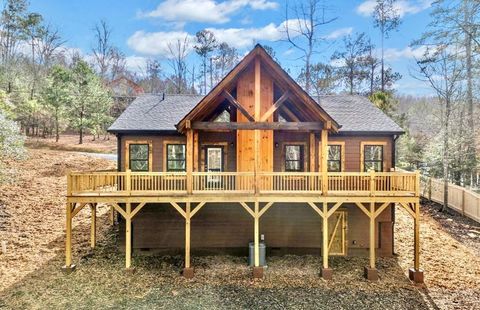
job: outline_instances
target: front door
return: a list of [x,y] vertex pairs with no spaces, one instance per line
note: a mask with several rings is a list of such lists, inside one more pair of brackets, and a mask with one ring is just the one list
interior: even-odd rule
[[[223,147],[216,147],[210,146],[206,148],[206,155],[205,172],[223,172]],[[222,186],[221,177],[216,175],[210,176],[210,174],[207,178],[207,186],[211,188],[216,188],[220,189]]]

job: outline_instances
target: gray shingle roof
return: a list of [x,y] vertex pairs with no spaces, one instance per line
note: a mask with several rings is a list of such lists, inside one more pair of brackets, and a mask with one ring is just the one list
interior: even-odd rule
[[[175,125],[204,97],[197,95],[165,95],[164,100],[162,95],[143,95],[134,100],[121,115],[112,125],[109,129],[110,132],[162,131],[176,131]],[[365,97],[353,95],[328,95],[314,98],[325,111],[342,126],[340,132],[350,133],[355,132],[370,133],[379,133],[383,132],[390,133],[402,133],[403,131],[395,122],[376,107]]]

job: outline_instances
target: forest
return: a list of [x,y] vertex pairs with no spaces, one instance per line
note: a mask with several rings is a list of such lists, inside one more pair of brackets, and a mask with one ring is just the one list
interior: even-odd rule
[[[301,54],[298,63],[302,70],[293,76],[312,96],[340,93],[368,96],[372,102],[395,120],[407,132],[397,140],[397,167],[409,170],[420,169],[426,175],[442,178],[447,182],[478,188],[480,181],[479,153],[480,149],[478,87],[480,80],[480,33],[479,29],[480,3],[474,0],[433,1],[429,24],[423,35],[411,42],[411,47],[421,48],[423,54],[415,59],[410,74],[421,83],[425,83],[431,90],[432,96],[405,96],[397,86],[402,76],[393,70],[385,58],[389,38],[397,34],[402,18],[396,9],[396,0],[377,0],[370,21],[381,44],[375,47],[368,33],[353,33],[340,38],[333,49],[326,44],[324,34],[325,26],[336,22],[339,17],[324,8],[324,0],[290,2],[285,12],[284,34],[282,42]],[[169,55],[163,59],[150,57],[142,68],[132,71],[127,68],[125,55],[113,42],[111,34],[122,29],[113,29],[105,20],[100,20],[94,25],[84,25],[91,28],[91,49],[87,54],[68,46],[68,40],[55,25],[46,22],[41,14],[31,11],[28,0],[5,0],[0,17],[0,160],[23,155],[22,147],[25,136],[55,137],[58,142],[63,132],[77,133],[80,145],[86,139],[108,139],[106,130],[118,114],[120,101],[122,110],[134,97],[114,95],[108,83],[120,77],[125,77],[141,86],[146,93],[205,94],[241,59],[241,51],[217,39],[214,33],[206,29],[198,31],[194,37],[186,37],[168,45]],[[271,56],[278,61],[275,49],[268,45],[263,45]],[[329,61],[318,62],[320,52]],[[283,68],[292,74],[291,68]]]

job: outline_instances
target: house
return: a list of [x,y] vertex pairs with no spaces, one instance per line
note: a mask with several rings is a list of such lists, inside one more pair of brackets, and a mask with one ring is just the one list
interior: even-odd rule
[[369,264],[365,269],[365,276],[371,280],[377,279],[376,256],[393,256],[395,206],[403,208],[413,217],[414,245],[414,267],[410,271],[410,278],[417,282],[423,282],[423,272],[419,266],[419,174],[394,171],[395,139],[404,132],[398,125],[366,99],[360,96],[336,96],[310,97],[269,55],[259,44],[206,96],[186,95],[141,96],[133,102],[108,130],[118,137],[118,171],[73,173],[68,175],[66,268],[71,270],[71,228],[73,216],[86,205],[92,207],[92,247],[95,246],[95,207],[97,203],[109,203],[122,220],[120,229],[126,257],[126,269],[131,268],[131,250],[158,249],[180,250],[185,252],[184,277],[194,276],[190,260],[191,254],[222,252],[247,254],[249,241],[254,241],[253,277],[262,277],[264,271],[259,258],[260,239],[264,237],[269,255],[285,253],[314,253],[322,256],[322,278],[331,279],[333,271],[329,265],[329,255],[363,255],[369,257]]

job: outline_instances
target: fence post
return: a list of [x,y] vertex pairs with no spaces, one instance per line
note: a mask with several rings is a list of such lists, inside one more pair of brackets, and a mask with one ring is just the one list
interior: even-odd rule
[[71,196],[72,192],[72,176],[70,172],[68,172],[67,175],[67,197]]
[[462,188],[462,201],[461,208],[463,217],[465,214],[465,195],[466,189],[464,188]]

